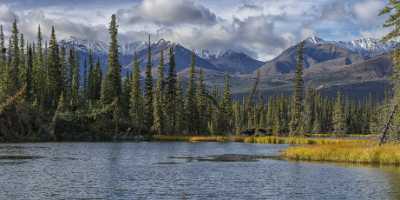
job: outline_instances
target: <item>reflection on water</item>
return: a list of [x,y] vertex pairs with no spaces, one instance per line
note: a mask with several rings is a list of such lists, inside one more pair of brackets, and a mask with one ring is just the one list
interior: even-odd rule
[[0,199],[50,199],[152,199],[287,199],[400,199],[400,168],[392,167],[377,167],[354,165],[295,162],[291,162],[273,159],[285,145],[264,145],[233,143],[120,143],[48,143],[36,144],[0,145],[0,172]]

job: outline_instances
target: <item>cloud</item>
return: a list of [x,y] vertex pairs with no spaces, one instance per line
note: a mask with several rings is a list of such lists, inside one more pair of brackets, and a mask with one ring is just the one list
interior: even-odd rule
[[169,26],[185,24],[200,24],[211,25],[216,23],[217,19],[216,15],[207,8],[201,5],[197,4],[190,0],[143,0],[141,3],[135,6],[131,9],[121,9],[117,12],[122,23],[152,23],[160,25],[164,25]]
[[362,23],[367,24],[376,21],[376,17],[377,19],[379,13],[385,5],[385,2],[381,0],[366,0],[364,1],[359,2],[355,4],[354,3],[353,11],[355,15]]
[[4,24],[8,33],[12,20],[19,18],[19,26],[28,39],[36,39],[37,25],[41,24],[45,36],[49,35],[51,26],[55,25],[58,39],[74,36],[83,39],[108,41],[108,33],[107,28],[110,15],[116,12],[120,26],[119,33],[121,43],[140,41],[145,40],[146,34],[151,33],[156,40],[162,38],[176,42],[193,49],[208,49],[216,51],[231,49],[244,52],[261,59],[265,60],[276,56],[288,47],[307,37],[314,35],[330,40],[347,40],[362,37],[380,37],[388,31],[382,29],[381,25],[385,18],[375,16],[388,0],[319,0],[315,1],[281,0],[154,0],[122,0],[113,2],[108,0],[88,0],[83,2],[79,0],[0,0],[0,23]]
[[[14,19],[18,17],[18,25],[20,32],[24,34],[26,39],[32,41],[36,39],[37,31],[39,25],[40,25],[44,39],[48,39],[51,31],[51,27],[55,26],[56,30],[57,38],[62,39],[68,38],[71,36],[77,36],[85,39],[98,40],[106,40],[108,36],[107,27],[104,25],[90,25],[82,23],[78,23],[74,22],[62,17],[58,18],[52,18],[48,16],[45,12],[40,10],[36,10],[24,13],[21,13],[18,15],[14,12],[7,6],[0,6],[0,20],[3,25],[4,23],[6,34],[10,32],[11,24]],[[1,13],[9,13],[6,15]]]
[[18,18],[17,14],[12,11],[11,10],[7,5],[0,5],[0,22],[9,22],[13,21]]

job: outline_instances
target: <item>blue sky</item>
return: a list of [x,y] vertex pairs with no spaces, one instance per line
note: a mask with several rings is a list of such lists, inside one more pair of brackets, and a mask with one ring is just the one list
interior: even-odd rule
[[104,0],[0,0],[0,22],[9,30],[10,23],[14,18],[18,19],[22,31],[28,39],[33,39],[36,33],[37,25],[40,23],[45,33],[49,32],[51,25],[55,25],[59,39],[75,36],[84,39],[107,41],[107,25],[111,14],[116,13],[118,17],[120,28],[120,38],[122,43],[144,40],[147,33],[152,34],[154,40],[162,38],[180,43],[192,49],[209,49],[213,51],[219,51],[229,49],[245,52],[262,60],[267,60],[277,55],[288,47],[310,36],[315,35],[327,40],[351,40],[363,37],[371,37],[378,38],[388,32],[381,27],[385,17],[376,17],[388,0],[244,0]]

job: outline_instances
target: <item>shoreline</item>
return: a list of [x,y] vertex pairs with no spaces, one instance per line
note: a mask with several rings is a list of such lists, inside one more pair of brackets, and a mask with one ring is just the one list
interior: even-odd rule
[[363,136],[357,135],[350,135],[346,137],[338,137],[331,135],[324,135],[325,137],[314,136],[294,137],[264,136],[200,136],[178,135],[155,135],[151,137],[136,136],[142,139],[121,139],[90,141],[32,141],[0,143],[1,144],[24,144],[30,143],[34,144],[43,143],[108,143],[113,142],[117,143],[132,142],[187,142],[191,143],[210,142],[217,142],[221,143],[228,142],[233,142],[255,144],[288,144],[290,146],[283,150],[276,156],[283,160],[294,161],[317,162],[340,163],[375,165],[383,165],[400,166],[400,143],[391,143],[379,146],[377,140],[375,139],[376,135],[367,135]]

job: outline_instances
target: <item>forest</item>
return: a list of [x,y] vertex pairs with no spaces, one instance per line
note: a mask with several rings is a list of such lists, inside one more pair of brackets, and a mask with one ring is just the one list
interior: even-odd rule
[[[118,27],[116,16],[112,15],[109,27],[110,46],[108,54],[107,70],[103,72],[100,60],[91,53],[87,58],[81,59],[75,49],[62,46],[57,40],[55,27],[52,27],[49,42],[43,40],[43,33],[38,25],[37,41],[25,41],[23,33],[19,32],[17,20],[12,25],[12,31],[9,38],[5,38],[2,25],[0,31],[0,118],[0,141],[91,141],[121,139],[128,140],[143,136],[160,135],[238,135],[246,133],[281,136],[303,136],[307,134],[333,134],[341,136],[348,134],[373,134],[380,133],[389,111],[393,92],[388,91],[384,101],[376,101],[370,96],[360,100],[351,99],[337,93],[336,98],[322,96],[317,89],[306,87],[303,78],[303,42],[297,48],[297,62],[292,95],[281,95],[264,97],[257,92],[259,74],[255,77],[253,89],[243,98],[235,98],[231,92],[230,77],[226,73],[224,87],[220,88],[204,83],[205,72],[196,66],[195,53],[193,52],[189,78],[182,78],[177,75],[173,48],[162,50],[159,66],[152,66],[152,56],[151,41],[149,36],[146,66],[143,74],[140,67],[141,61],[135,56],[131,71],[122,75],[119,60]],[[153,77],[155,68],[157,76]]]

